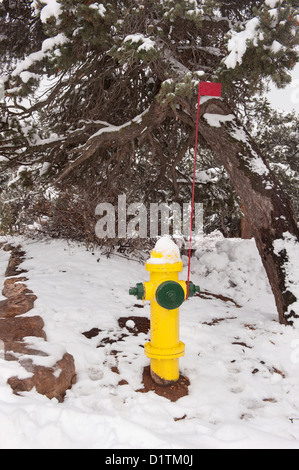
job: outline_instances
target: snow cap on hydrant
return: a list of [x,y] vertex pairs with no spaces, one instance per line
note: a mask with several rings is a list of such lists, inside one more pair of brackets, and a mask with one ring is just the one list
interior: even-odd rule
[[[131,295],[136,295],[139,300],[149,300],[151,303],[151,341],[145,344],[145,355],[151,359],[151,375],[155,383],[166,385],[170,385],[179,379],[179,358],[183,356],[185,351],[185,345],[179,339],[179,308],[187,297],[187,282],[179,280],[179,274],[183,269],[183,264],[181,260],[179,248],[169,237],[163,237],[158,240],[154,249],[152,250],[151,255],[145,266],[146,270],[150,272],[150,282],[139,283],[129,291]],[[199,287],[190,282],[189,289],[189,297],[192,297],[195,293],[199,291]]]
[[164,236],[159,239],[151,253],[150,259],[146,262],[149,264],[164,264],[168,263],[172,264],[177,262],[181,262],[180,252],[178,246],[172,241],[170,237]]

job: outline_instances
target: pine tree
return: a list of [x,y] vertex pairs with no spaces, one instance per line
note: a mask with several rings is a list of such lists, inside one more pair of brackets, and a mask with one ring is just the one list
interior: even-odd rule
[[[281,88],[290,81],[290,72],[298,59],[296,46],[297,40],[298,13],[294,0],[237,1],[197,0],[111,0],[102,4],[91,0],[35,1],[31,2],[32,12],[43,23],[43,30],[47,37],[40,47],[10,68],[11,73],[2,78],[7,100],[1,105],[2,119],[0,130],[2,140],[1,159],[7,159],[3,169],[23,167],[19,177],[28,179],[35,185],[46,177],[64,190],[66,184],[79,188],[87,182],[90,187],[98,187],[98,196],[115,202],[118,194],[125,191],[131,198],[157,202],[164,198],[178,200],[182,193],[180,164],[194,145],[197,89],[200,80],[223,82],[223,100],[207,100],[200,109],[201,147],[209,147],[228,174],[245,210],[253,225],[254,235],[274,292],[281,322],[290,322],[298,315],[292,306],[296,303],[285,281],[286,254],[275,253],[275,241],[281,239],[287,231],[298,240],[298,230],[293,211],[276,178],[255,142],[246,131],[241,121],[253,95],[264,91],[270,78]],[[225,115],[225,120],[219,119],[216,125],[210,114]],[[27,96],[27,103],[20,100]]]

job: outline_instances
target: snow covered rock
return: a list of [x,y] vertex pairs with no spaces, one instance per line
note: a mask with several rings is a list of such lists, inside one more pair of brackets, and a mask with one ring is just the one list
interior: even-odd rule
[[3,288],[2,295],[7,298],[15,297],[16,295],[32,293],[27,287],[24,283],[25,281],[26,283],[27,278],[23,277],[19,277],[21,278],[11,278],[5,279]]
[[67,390],[75,383],[76,379],[75,366],[73,357],[67,353],[52,367],[47,367],[35,365],[32,359],[29,359],[21,361],[21,365],[32,375],[26,378],[12,377],[8,379],[8,383],[15,393],[29,391],[35,388],[37,392],[48,397],[50,399],[55,398],[60,402],[62,402]]
[[19,295],[0,301],[0,318],[8,318],[13,317],[24,314],[31,310],[34,305],[34,301],[36,300],[36,296],[30,295],[19,294]]
[[[34,309],[34,303],[37,298],[26,286],[27,277],[9,277],[4,280],[2,295],[7,299],[0,301],[0,340],[4,349],[4,357],[6,361],[17,361],[21,367],[22,373],[8,378],[7,382],[15,393],[27,392],[35,388],[37,392],[46,396],[51,399],[56,398],[59,402],[63,401],[66,391],[76,382],[76,375],[74,358],[59,346],[50,344],[46,340],[46,334],[44,330],[44,320],[39,316],[21,316]],[[7,246],[6,251],[12,251],[6,271],[6,276],[16,276],[25,271],[18,267],[24,260],[25,253],[19,247]]]

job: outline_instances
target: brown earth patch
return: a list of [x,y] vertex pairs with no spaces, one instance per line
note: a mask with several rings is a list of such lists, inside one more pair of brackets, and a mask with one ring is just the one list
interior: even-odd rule
[[169,386],[158,385],[154,383],[151,377],[150,370],[150,366],[145,366],[143,373],[143,382],[144,388],[136,390],[137,392],[146,393],[150,391],[154,391],[158,395],[166,398],[173,402],[176,401],[184,396],[188,395],[188,389],[190,382],[188,378],[180,375],[179,379],[176,383]]
[[[130,317],[120,317],[118,320],[119,326],[122,328],[127,328],[129,332],[136,336],[141,333],[148,334],[148,333],[150,329],[150,321],[148,318],[144,317],[132,316],[128,316]],[[135,325],[134,326],[133,328],[126,326],[126,324],[129,320],[133,321]]]
[[216,294],[206,291],[200,291],[202,292],[195,293],[194,297],[199,297],[204,299],[211,300],[212,298],[216,298],[222,301],[226,302],[230,302],[234,304],[236,308],[241,308],[241,306],[237,304],[234,300],[228,297],[224,296],[220,294]]

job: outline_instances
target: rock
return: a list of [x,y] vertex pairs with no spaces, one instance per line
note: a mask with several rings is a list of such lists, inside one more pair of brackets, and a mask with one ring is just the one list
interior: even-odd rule
[[8,361],[17,361],[29,373],[29,377],[22,379],[16,376],[9,378],[7,382],[16,394],[35,388],[37,392],[46,396],[50,399],[55,398],[62,403],[67,390],[77,381],[73,356],[67,353],[52,367],[38,366],[38,356],[51,357],[47,353],[35,349],[22,339],[31,336],[46,339],[46,335],[44,331],[44,322],[40,316],[21,317],[34,307],[34,303],[37,298],[24,282],[29,280],[25,277],[12,277],[27,271],[18,268],[24,260],[25,253],[20,246],[4,245],[3,249],[12,251],[5,276],[9,279],[5,279],[2,294],[8,298],[0,302],[0,339],[4,344],[4,357]]
[[12,318],[0,319],[0,338],[5,344],[6,342],[21,341],[25,337],[29,336],[33,336],[40,337],[46,339],[46,335],[43,329],[44,323],[41,317],[37,316],[30,317],[24,317]]
[[7,243],[3,245],[2,249],[7,252],[12,250],[14,247],[12,244],[9,244]]
[[15,361],[19,359],[20,355],[40,356],[44,356],[44,357],[48,356],[48,354],[42,351],[35,349],[34,349],[25,342],[23,341],[11,341],[7,342],[6,340],[5,345],[4,358],[8,361]]
[[19,269],[19,265],[25,260],[25,252],[23,251],[22,250],[20,246],[16,247],[11,248],[11,254],[9,262],[5,273],[5,277],[10,277],[19,275],[23,273],[28,272],[27,271],[23,269]]
[[60,402],[62,402],[65,396],[67,390],[71,388],[76,381],[76,376],[74,360],[70,354],[65,353],[62,359],[56,363],[52,368],[34,365],[32,361],[30,360],[22,364],[28,372],[33,373],[32,377],[21,379],[17,377],[11,377],[8,381],[8,383],[16,394],[26,391],[29,391],[35,388],[37,392],[48,397],[50,399],[55,398]]
[[37,298],[36,296],[29,294],[28,295],[22,294],[14,296],[0,302],[0,318],[9,318],[24,314],[31,310],[34,306],[34,302]]
[[8,298],[13,297],[20,294],[24,294],[31,293],[32,295],[32,291],[28,289],[26,285],[23,283],[29,280],[25,277],[19,277],[15,278],[11,278],[5,279],[3,288],[2,293],[3,296]]

